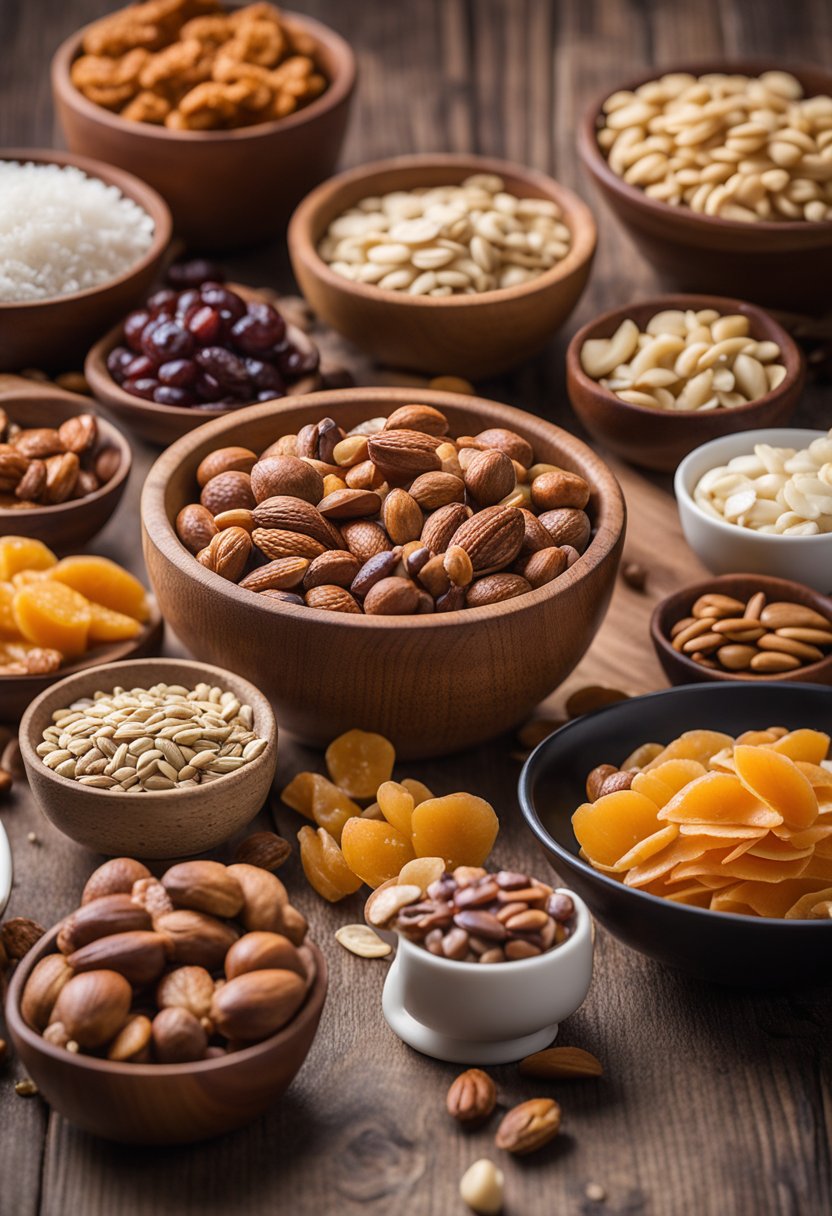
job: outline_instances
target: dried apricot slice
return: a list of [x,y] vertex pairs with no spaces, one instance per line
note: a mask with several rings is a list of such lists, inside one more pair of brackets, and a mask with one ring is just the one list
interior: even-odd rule
[[403,779],[401,783],[408,791],[413,798],[414,806],[418,806],[422,802],[432,799],[434,795],[430,789],[421,781],[409,777]]
[[340,842],[343,828],[349,818],[361,815],[361,808],[345,792],[321,775],[315,774],[313,784],[312,809],[312,817],[318,826],[325,829],[334,837],[336,841]]
[[140,623],[133,618],[91,601],[90,606],[91,617],[88,638],[89,645],[108,642],[131,639],[139,634],[142,628]]
[[332,835],[323,828],[314,829],[309,826],[303,826],[297,835],[300,846],[301,863],[307,880],[317,893],[330,902],[335,902],[357,891],[361,885],[361,880],[354,875],[348,866],[338,845]]
[[149,611],[145,589],[135,577],[116,563],[106,558],[94,555],[77,555],[61,559],[50,573],[50,578],[62,583],[78,592],[90,601],[143,622],[148,619]]
[[397,877],[404,865],[414,857],[413,847],[409,839],[383,820],[375,820],[358,817],[349,819],[343,829],[341,847],[344,858],[351,871],[370,886],[374,888],[391,878]]
[[10,581],[17,572],[27,570],[45,570],[56,565],[57,559],[54,553],[41,541],[30,537],[11,535],[0,536],[0,581]]
[[0,637],[7,639],[19,639],[21,635],[14,616],[13,605],[15,594],[15,588],[11,582],[0,582]]
[[312,812],[316,774],[308,771],[304,771],[295,775],[281,793],[281,800],[288,806],[309,819],[313,818]]
[[395,751],[392,744],[381,735],[357,729],[353,729],[336,738],[328,747],[325,754],[326,765],[332,781],[353,798],[361,800],[373,799],[379,786],[390,778],[395,760]]
[[16,591],[13,603],[14,618],[21,634],[28,640],[39,646],[58,650],[68,657],[83,654],[86,648],[91,615],[89,603],[81,594],[62,584],[47,580]]
[[666,825],[658,822],[658,806],[643,794],[631,789],[617,791],[602,796],[593,803],[585,803],[577,808],[572,818],[573,831],[579,843],[592,860],[612,867],[634,846]]
[[491,805],[485,800],[468,793],[459,792],[428,800],[415,807],[412,816],[413,846],[418,857],[437,856],[444,858],[448,870],[461,866],[481,866],[490,854],[499,829],[499,821]]
[[803,894],[785,913],[785,919],[813,919],[813,910],[819,904],[832,900],[832,886]]
[[706,766],[713,755],[724,748],[733,746],[734,742],[733,738],[725,733],[703,729],[697,729],[685,732],[671,742],[655,757],[644,766],[648,771],[671,759],[694,759]]
[[804,728],[790,732],[769,745],[771,750],[785,755],[795,762],[799,761],[819,765],[825,760],[829,752],[830,738],[828,734],[812,729]]
[[426,891],[428,886],[442,877],[445,870],[445,864],[444,859],[437,857],[418,857],[406,863],[398,875],[398,883],[407,885],[412,884],[420,887],[421,891]]
[[808,777],[798,769],[793,760],[769,747],[761,748],[741,745],[734,748],[737,775],[747,789],[774,811],[778,811],[786,824],[797,828],[810,827],[818,815],[818,801]]
[[612,868],[613,872],[623,872],[636,865],[644,863],[674,841],[680,832],[676,824],[670,824],[640,841],[624,854]]
[[699,857],[703,847],[697,838],[686,838],[681,836],[642,864],[632,867],[626,874],[624,880],[626,886],[642,887],[669,874],[685,862],[690,862]]
[[630,788],[650,799],[661,809],[682,788],[697,777],[704,775],[706,770],[699,761],[688,759],[671,759],[650,770],[637,773],[633,780]]
[[[754,793],[745,787],[735,775],[718,771],[711,771],[692,781],[676,794],[659,812],[659,819],[672,822],[701,824],[705,825],[725,823],[751,827],[774,827],[782,823],[782,815],[764,804]],[[758,748],[748,747],[749,753],[770,755]]]
[[414,808],[414,797],[403,784],[388,780],[380,785],[377,792],[377,802],[387,822],[407,836],[411,835],[412,830],[411,819]]

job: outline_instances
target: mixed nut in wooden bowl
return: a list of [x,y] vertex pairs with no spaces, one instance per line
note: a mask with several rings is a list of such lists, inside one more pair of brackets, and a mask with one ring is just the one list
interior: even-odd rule
[[[257,681],[274,703],[288,731],[321,743],[359,723],[390,738],[402,756],[440,754],[487,738],[522,718],[567,675],[586,649],[606,610],[623,539],[624,505],[615,477],[583,443],[545,421],[497,403],[451,394],[422,391],[416,403],[408,389],[355,389],[316,394],[279,407],[260,405],[206,426],[177,442],[157,461],[145,484],[142,506],[145,559],[165,615],[194,654],[234,667]],[[305,445],[314,433],[316,455],[277,458],[278,472],[301,468],[318,507],[294,493],[271,494],[256,502],[253,475],[232,468],[206,481],[197,505],[197,472],[216,449],[242,448],[249,468],[254,456],[289,434]],[[399,428],[343,437],[342,432],[416,406],[451,435],[469,437],[460,458],[443,436]],[[536,514],[499,498],[531,503],[536,483],[543,494],[561,483],[581,493],[582,507],[561,507]],[[469,474],[499,475],[482,510],[465,480],[463,462]],[[380,457],[351,466],[331,463],[337,443],[359,455],[365,441]],[[549,581],[528,578],[527,566],[556,565],[563,571]],[[202,541],[187,531],[190,549],[178,538],[185,519],[204,527]],[[384,517],[409,522],[393,544]],[[430,484],[421,504],[410,491],[427,472]],[[212,495],[227,486],[249,495],[245,502]],[[493,444],[508,443],[525,459],[516,465]],[[377,487],[349,487],[355,467]],[[528,482],[527,464],[557,466]],[[440,450],[462,472],[443,471]],[[319,496],[322,475],[333,494]],[[331,446],[321,461],[321,441]]]

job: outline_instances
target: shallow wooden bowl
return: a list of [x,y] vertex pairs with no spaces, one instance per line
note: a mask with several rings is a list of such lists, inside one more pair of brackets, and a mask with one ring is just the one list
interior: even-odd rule
[[655,68],[621,85],[613,81],[585,111],[578,130],[578,148],[584,164],[608,206],[649,263],[673,286],[680,290],[725,294],[803,313],[823,310],[828,304],[827,284],[832,271],[832,220],[818,223],[795,221],[749,223],[702,215],[685,206],[673,206],[650,198],[639,188],[626,182],[612,171],[598,144],[596,134],[604,100],[619,89],[633,89],[667,72],[688,72],[698,76],[709,72],[739,73],[754,76],[769,70],[790,70],[802,84],[807,96],[832,93],[832,71],[816,66],[793,67],[778,61],[749,59],[665,66],[660,72]]
[[[587,282],[596,244],[596,226],[589,208],[574,193],[542,173],[504,161],[465,154],[430,154],[403,156],[362,166],[324,183],[303,200],[290,221],[288,239],[293,268],[301,290],[318,316],[382,363],[428,373],[445,373],[480,378],[506,370],[539,351],[572,312]],[[395,190],[458,184],[474,173],[494,173],[504,178],[506,189],[520,197],[542,198],[556,201],[572,234],[572,246],[566,257],[554,267],[525,284],[484,293],[437,298],[409,295],[347,280],[330,268],[316,250],[331,221],[363,198]]]
[[[64,834],[98,853],[147,859],[191,856],[215,848],[247,825],[261,809],[270,788],[276,764],[277,731],[270,705],[255,686],[231,672],[201,663],[171,659],[142,659],[112,663],[71,675],[42,693],[27,709],[20,724],[20,748],[32,792],[44,813]],[[111,691],[115,686],[148,687],[161,681],[193,687],[202,680],[230,691],[254,709],[254,730],[269,743],[261,755],[235,771],[206,784],[189,788],[128,794],[86,787],[47,768],[35,751],[55,711],[98,690]]]
[[316,1034],[328,987],[328,971],[325,958],[316,944],[305,943],[317,969],[304,1003],[287,1027],[264,1041],[221,1058],[184,1064],[127,1064],[70,1052],[48,1043],[22,1020],[19,1003],[26,982],[38,960],[55,951],[58,925],[36,943],[14,971],[6,1003],[6,1019],[18,1058],[46,1101],[72,1123],[97,1136],[122,1143],[165,1146],[193,1142],[217,1136],[248,1124],[268,1110],[284,1093],[303,1064]]
[[115,167],[105,155],[101,160],[49,149],[13,148],[0,150],[0,160],[12,160],[42,164],[73,165],[92,177],[114,186],[151,216],[155,225],[152,243],[146,253],[122,274],[95,287],[47,299],[22,303],[0,302],[0,371],[15,371],[28,367],[64,370],[77,366],[84,351],[109,325],[113,316],[125,313],[143,297],[156,277],[171,236],[171,216],[167,205],[157,192],[130,172]]
[[747,729],[762,729],[775,722],[793,729],[809,726],[832,734],[832,697],[828,688],[806,684],[733,682],[675,688],[629,699],[574,720],[542,741],[526,763],[520,776],[519,797],[523,815],[557,874],[586,901],[599,923],[628,946],[678,971],[718,984],[773,989],[784,985],[828,981],[832,936],[832,920],[798,921],[716,912],[672,901],[626,885],[582,861],[572,827],[572,813],[586,800],[585,777],[599,762],[619,763],[643,741],[668,742],[683,731],[704,727],[736,736]]
[[764,591],[768,601],[788,601],[808,607],[832,619],[832,599],[798,582],[764,575],[742,574],[728,574],[683,587],[657,603],[651,616],[650,627],[651,641],[668,680],[674,685],[699,683],[744,681],[750,684],[759,684],[763,682],[788,683],[832,684],[832,652],[818,661],[792,671],[778,674],[754,675],[743,672],[728,672],[704,667],[674,649],[670,640],[670,630],[677,621],[689,615],[691,607],[702,594],[714,593],[729,596],[744,602],[757,591]]
[[64,391],[54,385],[0,374],[0,404],[13,420],[24,427],[57,427],[67,419],[79,414],[90,413],[96,415],[98,430],[97,451],[111,447],[119,450],[121,461],[114,477],[92,494],[59,504],[28,509],[0,508],[0,535],[12,534],[36,537],[60,554],[76,552],[108,523],[121,501],[131,469],[132,455],[129,443],[118,428],[101,415],[95,404],[86,397]]
[[69,69],[80,53],[86,26],[72,35],[56,50],[51,67],[52,94],[57,118],[69,148],[130,169],[158,190],[171,207],[176,233],[192,247],[202,251],[229,251],[279,237],[294,206],[310,189],[333,172],[343,143],[356,79],[356,61],[348,43],[333,30],[310,17],[284,11],[287,22],[315,40],[318,59],[331,83],[324,93],[308,105],[285,118],[228,131],[175,131],[162,126],[129,121],[88,100],[71,82]]
[[154,597],[150,595],[149,600],[151,614],[141,633],[134,638],[100,646],[76,660],[61,667],[58,671],[44,675],[22,675],[0,676],[0,721],[17,724],[26,709],[34,699],[59,682],[70,676],[90,672],[105,665],[155,655],[160,651],[164,634],[164,624]]
[[[609,449],[634,464],[655,470],[674,471],[681,459],[700,444],[729,433],[758,427],[779,426],[787,422],[797,405],[805,383],[806,371],[803,356],[791,336],[764,310],[740,300],[700,295],[668,295],[607,311],[580,329],[570,341],[566,357],[567,391],[574,410],[592,436]],[[611,337],[623,320],[630,318],[642,329],[653,315],[664,309],[700,310],[712,307],[723,314],[743,313],[750,321],[750,336],[757,340],[774,340],[780,348],[786,375],[779,388],[741,407],[704,412],[651,409],[627,403],[587,375],[581,367],[580,353],[585,340]]]
[[278,437],[328,415],[347,428],[413,401],[411,389],[374,388],[328,391],[282,404],[255,406],[190,433],[158,458],[145,483],[141,506],[145,562],[165,617],[191,652],[208,661],[229,665],[258,684],[274,703],[281,729],[319,746],[354,726],[377,731],[392,739],[401,757],[439,755],[479,742],[513,726],[568,675],[587,649],[607,610],[623,543],[625,508],[619,485],[604,463],[581,441],[547,421],[498,403],[447,393],[420,391],[415,397],[447,414],[453,435],[474,434],[489,426],[510,427],[531,442],[539,460],[552,461],[583,475],[593,488],[589,510],[596,529],[590,545],[573,567],[547,586],[508,602],[450,613],[403,618],[340,614],[277,602],[246,591],[201,566],[177,538],[172,524],[181,507],[194,499],[196,468],[204,455],[222,445],[243,444],[259,452]]

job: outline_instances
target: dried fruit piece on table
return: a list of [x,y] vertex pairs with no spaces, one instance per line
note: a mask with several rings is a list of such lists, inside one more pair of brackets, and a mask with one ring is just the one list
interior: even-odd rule
[[26,586],[16,592],[13,605],[15,620],[22,635],[36,645],[58,650],[68,657],[80,655],[86,650],[91,613],[88,601],[74,590],[50,579]]
[[410,839],[384,821],[361,818],[353,818],[346,823],[343,830],[341,846],[344,858],[351,871],[373,888],[398,875],[405,863],[413,859],[414,851]]
[[472,1127],[482,1123],[488,1118],[495,1108],[497,1099],[497,1089],[491,1077],[481,1069],[471,1068],[463,1072],[452,1082],[446,1097],[446,1106],[449,1114],[461,1124]]
[[554,1138],[560,1129],[561,1119],[561,1108],[554,1100],[546,1098],[539,1098],[526,1101],[509,1110],[501,1122],[495,1137],[496,1146],[517,1155],[523,1155],[536,1151]]
[[392,744],[381,735],[354,729],[341,735],[330,744],[325,753],[326,764],[332,781],[351,797],[360,800],[374,799],[378,787],[390,778],[395,760],[395,751]]
[[26,570],[43,571],[54,567],[58,561],[55,555],[42,541],[30,537],[7,535],[0,538],[0,581],[10,581],[15,573]]
[[499,821],[491,805],[483,799],[468,793],[456,793],[424,801],[412,813],[413,848],[418,856],[438,856],[444,858],[448,870],[460,866],[481,866],[487,858],[494,844],[499,828]]
[[404,834],[409,836],[412,830],[411,819],[414,808],[414,798],[410,791],[402,784],[392,781],[385,781],[378,788],[376,796],[378,804],[387,822]]
[[312,817],[318,826],[325,829],[340,843],[343,827],[350,818],[361,815],[361,808],[344,791],[321,775],[316,773],[313,784]]
[[64,558],[51,570],[49,577],[70,587],[91,601],[143,622],[148,619],[149,611],[145,589],[139,580],[116,563],[106,558],[94,555],[76,555]]
[[384,958],[392,952],[392,945],[382,940],[368,925],[350,924],[339,928],[335,934],[336,940],[348,951],[360,957],[367,958]]
[[305,876],[317,893],[330,902],[335,902],[355,892],[360,888],[362,880],[355,875],[345,859],[340,847],[332,835],[323,828],[314,829],[306,825],[298,833],[301,861]]
[[603,1065],[592,1053],[578,1047],[551,1047],[528,1056],[520,1061],[518,1068],[521,1075],[549,1079],[568,1079],[603,1075]]

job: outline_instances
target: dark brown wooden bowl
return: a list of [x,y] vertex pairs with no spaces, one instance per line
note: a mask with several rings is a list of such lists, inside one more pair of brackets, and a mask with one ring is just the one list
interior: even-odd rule
[[0,374],[0,404],[14,421],[25,427],[57,427],[68,418],[89,412],[96,416],[98,429],[97,451],[111,447],[119,450],[121,461],[112,479],[92,494],[59,504],[28,509],[0,508],[0,535],[23,535],[40,539],[60,555],[77,551],[106,525],[116,510],[124,493],[132,464],[132,453],[129,443],[118,428],[102,416],[95,403],[84,397],[41,382]]
[[170,205],[176,232],[193,248],[227,252],[279,237],[294,206],[310,189],[333,172],[343,143],[356,77],[356,60],[347,42],[334,31],[310,17],[284,11],[287,21],[314,39],[318,58],[330,82],[324,93],[308,105],[282,119],[228,131],[174,131],[164,127],[126,120],[88,100],[70,81],[70,67],[80,52],[86,26],[64,41],[54,55],[51,71],[53,100],[57,118],[70,149],[128,168],[157,189]]
[[20,1002],[25,983],[39,959],[54,952],[59,925],[42,937],[18,965],[10,983],[6,1006],[6,1019],[18,1058],[46,1101],[72,1123],[97,1136],[122,1143],[164,1146],[194,1142],[227,1133],[258,1118],[281,1097],[302,1065],[314,1040],[329,985],[326,959],[314,943],[306,943],[316,970],[304,1003],[287,1027],[264,1041],[221,1058],[185,1064],[144,1064],[118,1063],[91,1056],[72,1053],[48,1043],[22,1020]]
[[[382,363],[428,373],[454,374],[477,379],[506,370],[538,352],[573,311],[587,282],[596,244],[596,226],[588,206],[571,191],[540,172],[505,161],[466,154],[427,154],[403,156],[362,166],[324,183],[303,200],[290,221],[288,236],[292,264],[299,286],[318,317]],[[391,291],[349,280],[330,269],[316,250],[330,222],[364,197],[391,191],[460,183],[474,173],[492,173],[504,178],[507,190],[520,197],[543,198],[556,201],[572,234],[572,248],[561,262],[525,284],[478,294],[436,298]]]
[[751,684],[764,682],[791,683],[832,684],[832,653],[818,661],[788,672],[778,674],[735,672],[722,671],[704,667],[674,649],[670,640],[670,630],[677,621],[690,614],[690,608],[701,595],[715,593],[733,597],[744,602],[757,591],[762,590],[769,601],[789,601],[808,607],[832,619],[832,599],[798,582],[764,575],[746,574],[727,574],[685,586],[658,602],[651,616],[650,635],[655,652],[670,683],[674,685],[719,682],[745,682]]
[[790,70],[803,86],[807,96],[832,93],[832,71],[816,66],[795,67],[771,60],[740,59],[665,66],[660,73],[656,68],[622,84],[615,81],[586,109],[578,129],[578,149],[603,198],[648,262],[677,290],[731,295],[802,313],[821,311],[828,305],[828,282],[832,272],[832,221],[819,222],[793,221],[749,223],[702,215],[685,206],[674,206],[652,199],[612,171],[597,141],[596,134],[604,100],[619,89],[634,89],[664,73],[681,71],[699,75],[711,72],[738,73],[754,76],[768,70]]
[[47,299],[21,303],[0,301],[0,371],[16,371],[28,367],[63,370],[77,366],[82,353],[109,325],[113,316],[125,313],[144,296],[156,277],[171,236],[172,223],[169,209],[160,195],[142,180],[106,161],[49,149],[13,148],[0,150],[0,160],[29,161],[40,164],[73,165],[88,175],[114,186],[151,216],[155,225],[152,243],[147,252],[122,274],[95,287]]
[[[570,341],[566,357],[567,392],[574,410],[590,434],[604,446],[635,465],[672,473],[685,455],[706,441],[737,431],[783,425],[791,417],[805,385],[806,371],[802,352],[788,333],[763,309],[740,300],[704,295],[667,295],[607,311],[580,329]],[[611,337],[623,320],[630,317],[641,329],[655,313],[665,309],[700,309],[713,308],[724,314],[742,313],[749,318],[751,336],[757,340],[774,340],[781,349],[786,375],[779,388],[745,405],[734,408],[703,412],[651,409],[627,403],[584,373],[579,356],[585,340]]]
[[510,427],[532,443],[539,460],[552,461],[585,477],[593,489],[588,511],[596,529],[587,550],[571,568],[547,586],[500,604],[442,614],[402,618],[344,614],[301,607],[260,597],[203,568],[179,541],[172,525],[180,508],[194,499],[196,468],[204,455],[222,445],[243,444],[258,452],[279,437],[328,415],[347,428],[413,401],[412,389],[365,388],[322,392],[288,402],[254,406],[189,433],[159,457],[145,481],[141,507],[145,563],[166,620],[193,655],[251,678],[272,701],[281,728],[311,744],[322,745],[354,726],[389,736],[402,758],[443,754],[480,742],[518,723],[570,673],[588,647],[606,613],[622,548],[626,513],[621,490],[609,469],[583,442],[545,420],[498,403],[457,394],[420,390],[418,400],[444,411],[454,435],[475,434],[488,427]]

